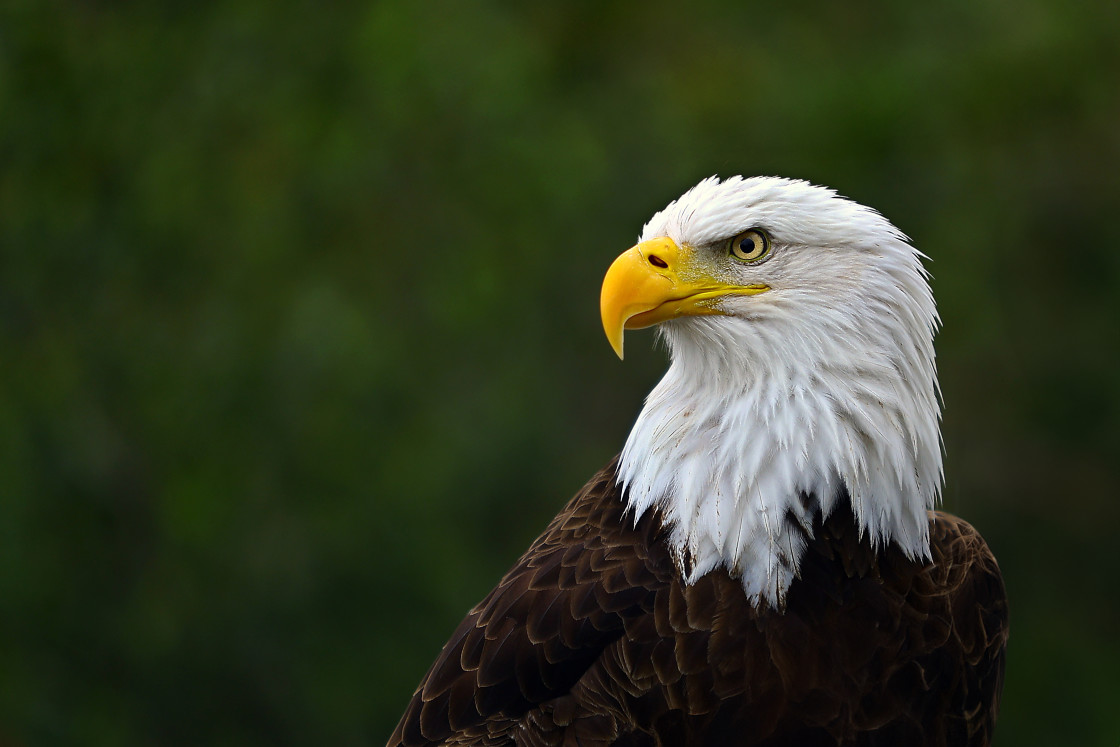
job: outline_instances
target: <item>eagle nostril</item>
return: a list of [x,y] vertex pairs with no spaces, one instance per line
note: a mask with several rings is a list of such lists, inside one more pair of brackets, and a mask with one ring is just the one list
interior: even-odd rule
[[656,255],[651,254],[648,258],[648,261],[655,266],[661,268],[666,268],[669,266],[666,262]]

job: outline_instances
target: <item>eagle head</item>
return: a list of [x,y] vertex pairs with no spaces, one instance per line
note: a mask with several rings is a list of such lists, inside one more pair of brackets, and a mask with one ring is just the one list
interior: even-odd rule
[[928,510],[937,502],[942,477],[939,398],[932,341],[939,322],[921,255],[885,217],[826,188],[783,178],[708,178],[649,219],[638,243],[613,262],[602,285],[601,312],[607,339],[621,358],[625,330],[657,325],[672,357],[666,376],[650,394],[623,451],[619,475],[635,520],[652,507],[661,510],[681,572],[691,581],[720,566],[741,579],[750,598],[780,604],[794,575],[817,513],[827,516],[840,500],[849,500],[861,529],[876,544],[895,541],[911,558],[928,556]]

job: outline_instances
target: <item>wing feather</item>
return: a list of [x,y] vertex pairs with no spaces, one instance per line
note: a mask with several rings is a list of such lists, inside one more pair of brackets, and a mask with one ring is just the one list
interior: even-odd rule
[[417,690],[389,745],[466,744],[543,744],[828,744],[989,745],[998,707],[1007,637],[1007,603],[997,563],[979,534],[964,521],[945,514],[930,513],[931,562],[913,561],[895,546],[876,548],[859,532],[847,497],[835,500],[832,513],[806,529],[806,553],[782,609],[751,605],[738,579],[718,568],[687,586],[674,568],[659,517],[651,512],[636,524],[625,516],[612,462],[577,495],[490,594],[467,614]]

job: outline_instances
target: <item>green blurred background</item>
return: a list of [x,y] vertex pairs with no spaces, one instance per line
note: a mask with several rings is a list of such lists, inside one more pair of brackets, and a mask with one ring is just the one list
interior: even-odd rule
[[665,361],[648,334],[630,336],[626,364],[616,361],[599,328],[597,301],[601,275],[653,211],[707,174],[783,174],[826,184],[885,213],[929,255],[945,330],[938,338],[947,456],[946,504],[978,525],[1002,562],[1014,619],[998,745],[1116,744],[1120,738],[1120,565],[1116,537],[1120,506],[1120,3],[1048,0],[798,4],[577,2],[534,7],[499,2],[265,3],[16,2],[0,13],[0,745],[382,744],[445,638],[575,490],[616,452]]

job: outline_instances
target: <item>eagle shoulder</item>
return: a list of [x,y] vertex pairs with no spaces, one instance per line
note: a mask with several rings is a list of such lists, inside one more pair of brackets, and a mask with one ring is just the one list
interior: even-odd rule
[[643,744],[839,744],[988,745],[998,705],[1007,635],[1007,604],[997,563],[978,532],[960,518],[930,512],[931,559],[912,560],[896,546],[876,547],[859,531],[846,496],[828,518],[818,515],[807,535],[807,550],[783,608],[751,605],[739,581],[720,568],[686,585],[674,566],[660,517],[652,511],[636,523],[627,515],[616,481],[616,460],[595,476],[555,519],[493,591],[467,615],[424,678],[389,744],[560,744],[570,738],[581,744],[610,744],[632,738]]
[[609,644],[625,634],[626,620],[650,613],[656,589],[666,585],[674,570],[658,536],[661,522],[651,515],[636,523],[626,515],[617,480],[617,458],[595,475],[573,498],[490,593],[467,614],[424,677],[388,744],[393,745],[423,745],[456,742],[484,744],[512,732],[531,709],[568,693]]

